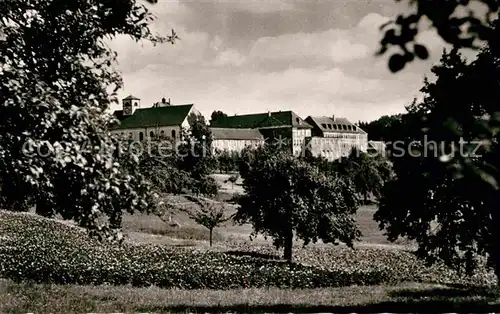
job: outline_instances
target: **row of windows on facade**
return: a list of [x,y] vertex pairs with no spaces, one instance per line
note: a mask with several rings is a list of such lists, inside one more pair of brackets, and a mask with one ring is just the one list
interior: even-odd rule
[[356,131],[356,127],[354,126],[349,125],[331,124],[322,124],[323,129],[337,130]]
[[243,140],[223,139],[216,139],[212,142],[213,144],[222,145],[236,146],[249,145],[257,145],[261,143],[263,141],[259,140]]
[[[345,134],[336,134],[334,135],[328,135],[325,137],[332,139],[340,139],[338,138],[344,139],[348,139],[359,140],[361,136],[357,135]],[[294,141],[294,145],[301,145],[305,142],[305,138],[301,139],[295,139]],[[317,139],[318,142],[321,139]]]
[[302,145],[305,143],[305,139],[294,139],[294,144],[295,146]]
[[[139,139],[140,141],[144,140],[144,134],[143,132],[139,132]],[[176,134],[175,130],[172,130],[171,133],[171,138],[174,139],[176,138]],[[154,132],[152,130],[150,133],[150,138],[154,138],[156,136]],[[165,131],[162,130],[160,133],[160,135],[162,138],[165,137]],[[129,138],[131,138],[133,137],[133,133],[131,131],[129,134]],[[125,133],[123,132],[121,132],[121,136],[124,137],[125,137]]]
[[325,137],[331,138],[335,138],[352,139],[359,139],[360,136],[359,135],[345,134],[325,134]]
[[311,131],[307,129],[298,129],[293,131],[294,135],[301,136],[306,136],[310,135],[310,133]]
[[[351,149],[355,147],[358,149],[361,149],[361,146],[359,145],[352,145],[342,144],[342,148],[345,149]],[[336,149],[325,149],[321,152],[326,153],[337,153],[340,152]]]
[[235,140],[229,140],[228,142],[224,142],[220,140],[215,140],[217,141],[212,142],[212,146],[214,149],[218,149],[223,151],[225,150],[229,151],[232,150],[236,150],[248,148],[255,148],[261,145],[262,145],[262,143],[249,141],[242,142]]

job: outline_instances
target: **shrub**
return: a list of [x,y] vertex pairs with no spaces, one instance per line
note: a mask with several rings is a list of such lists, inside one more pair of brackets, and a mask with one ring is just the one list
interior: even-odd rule
[[[207,230],[205,228],[195,227],[184,226],[180,227],[165,227],[161,228],[145,227],[140,227],[139,231],[144,233],[156,235],[166,236],[177,239],[192,240],[198,241],[203,240],[207,240],[208,234]],[[213,241],[224,241],[224,236],[214,230],[213,235]]]

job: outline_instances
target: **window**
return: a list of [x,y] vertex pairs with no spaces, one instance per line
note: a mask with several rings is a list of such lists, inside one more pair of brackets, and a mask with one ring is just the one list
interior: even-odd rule
[[133,135],[130,131],[129,136],[129,138],[132,139],[133,137]]
[[346,125],[342,125],[343,130],[347,130],[347,126]]
[[298,118],[296,118],[296,122],[300,124],[300,119]]
[[121,132],[121,137],[124,138],[125,134],[124,136],[124,132]]
[[176,132],[177,131],[173,130],[172,129],[171,134],[172,139],[175,139],[176,137]]
[[337,130],[337,125],[334,124],[333,126],[333,130]]
[[154,137],[154,133],[152,130],[150,133],[150,138],[153,138]]
[[330,124],[328,124],[328,128],[331,129],[332,129],[332,125]]
[[143,141],[144,137],[144,136],[143,132],[140,132],[139,135],[139,140],[142,141]]
[[350,132],[352,129],[352,128],[349,124],[348,129]]
[[322,126],[325,130],[327,128],[326,124],[322,124]]
[[163,137],[165,136],[165,132],[163,129],[160,133],[162,138]]

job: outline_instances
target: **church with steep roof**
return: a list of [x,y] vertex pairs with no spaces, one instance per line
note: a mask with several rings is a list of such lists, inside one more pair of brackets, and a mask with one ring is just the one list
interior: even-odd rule
[[116,110],[113,114],[119,120],[118,124],[111,127],[111,132],[120,135],[125,138],[141,141],[157,137],[168,138],[176,142],[181,139],[183,129],[189,129],[188,117],[192,114],[201,114],[192,104],[173,105],[164,98],[150,107],[146,108],[141,108],[140,99],[131,95],[122,100],[122,110]]

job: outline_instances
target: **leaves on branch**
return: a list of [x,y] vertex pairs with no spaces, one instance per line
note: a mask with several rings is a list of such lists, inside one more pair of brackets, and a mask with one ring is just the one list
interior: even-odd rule
[[[426,60],[429,53],[425,53],[423,49],[424,45],[415,45],[413,52],[409,51],[409,47],[414,43],[419,30],[420,21],[425,18],[429,20],[440,37],[447,43],[459,48],[464,48],[479,49],[477,41],[487,42],[497,39],[492,31],[494,19],[499,10],[499,1],[495,0],[480,0],[472,2],[463,0],[435,1],[431,0],[407,0],[414,7],[414,13],[407,15],[399,15],[394,19],[380,26],[380,30],[384,32],[377,55],[381,55],[386,53],[393,47],[398,48],[404,55],[408,54],[415,55],[420,59]],[[393,62],[390,57],[388,67],[394,72],[398,72],[402,70],[407,63]],[[477,2],[484,4],[487,9],[485,12],[472,5]],[[392,56],[400,53],[391,53]]]
[[[117,145],[120,141],[107,130],[116,120],[106,112],[117,101],[115,92],[122,86],[121,75],[113,67],[117,55],[106,44],[104,40],[125,34],[136,40],[147,40],[155,43],[167,40],[152,33],[148,26],[153,17],[145,7],[133,0],[121,1],[69,1],[5,0],[0,7],[0,30],[2,37],[0,44],[0,64],[4,65],[0,72],[0,113],[5,122],[0,125],[0,156],[1,200],[3,208],[17,210],[35,206],[38,213],[47,216],[59,214],[65,219],[72,219],[102,239],[114,239],[118,235],[123,212],[152,211],[157,201],[157,195],[151,188],[151,184],[140,171],[138,156],[130,154],[128,143]],[[172,32],[172,40],[178,39]]]
[[500,219],[497,214],[500,195],[498,179],[500,175],[500,149],[497,132],[500,95],[498,88],[499,74],[499,51],[490,47],[484,47],[474,61],[468,62],[460,55],[457,48],[443,54],[439,65],[432,67],[432,73],[437,77],[435,81],[426,80],[421,90],[424,97],[407,108],[408,112],[401,117],[402,125],[398,128],[397,137],[392,139],[406,145],[414,141],[413,152],[418,154],[410,155],[408,150],[391,159],[396,176],[384,185],[379,208],[374,217],[385,231],[391,241],[404,237],[414,241],[419,245],[418,255],[430,262],[441,260],[448,264],[471,274],[477,259],[485,257],[499,274],[500,264],[498,223]]
[[429,55],[429,53],[426,47],[422,45],[416,44],[414,46],[415,55],[419,58],[423,60],[424,60],[428,59]]
[[407,60],[403,55],[399,54],[395,54],[391,56],[389,62],[389,68],[391,71],[392,72],[397,72],[404,68],[405,64],[406,64]]

